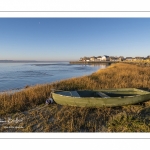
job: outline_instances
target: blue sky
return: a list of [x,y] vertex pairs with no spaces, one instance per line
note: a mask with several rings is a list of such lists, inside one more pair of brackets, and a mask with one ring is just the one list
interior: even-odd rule
[[102,55],[131,57],[141,56],[145,57],[150,54],[150,18],[0,18],[0,60],[37,60],[62,61],[79,60],[80,57],[89,56],[102,56]]

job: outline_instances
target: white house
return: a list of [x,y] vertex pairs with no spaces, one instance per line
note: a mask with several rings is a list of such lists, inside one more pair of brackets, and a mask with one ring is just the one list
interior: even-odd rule
[[90,62],[90,58],[86,58],[87,63],[89,60]]
[[136,60],[144,60],[144,57],[135,57]]
[[105,55],[103,56],[102,57],[102,61],[110,61],[110,60],[109,56]]
[[119,56],[119,61],[124,61],[126,59],[122,56]]
[[130,57],[126,57],[126,59],[124,60],[129,61],[133,61],[134,58]]
[[100,56],[98,56],[97,59],[97,61],[102,61],[102,57]]
[[96,61],[97,59],[97,57],[93,56],[94,57],[90,57],[90,61]]

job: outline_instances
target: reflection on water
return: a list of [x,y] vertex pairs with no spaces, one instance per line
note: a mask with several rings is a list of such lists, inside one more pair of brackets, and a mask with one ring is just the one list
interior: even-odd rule
[[62,66],[60,65],[65,66],[66,65],[67,66],[71,64],[67,64],[57,63],[53,63],[41,64],[37,63],[39,64],[30,64],[33,66],[53,66],[57,65]]
[[92,64],[88,65],[82,64],[69,64],[69,62],[54,62],[50,63],[0,63],[0,91],[4,91],[7,90],[24,88],[27,85],[33,85],[40,84],[49,83],[60,80],[69,78],[82,76],[84,75],[88,75],[100,69],[103,69],[107,67],[106,64]]
[[101,66],[101,68],[105,68],[110,65],[103,63],[105,64],[102,63],[100,64],[91,64],[89,65],[94,67],[97,66]]

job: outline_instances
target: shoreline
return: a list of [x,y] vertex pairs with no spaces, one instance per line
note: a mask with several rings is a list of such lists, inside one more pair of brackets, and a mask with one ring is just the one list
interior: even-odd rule
[[85,61],[87,62],[81,61],[71,61],[68,63],[73,64],[110,64],[108,65],[115,63],[119,63],[121,61]]
[[[81,77],[86,75],[82,75],[80,76],[71,77],[64,79],[60,79],[58,80],[45,83],[39,83],[32,85],[25,85],[24,87],[20,88],[18,87],[17,89],[17,87],[13,89],[9,89],[0,91],[0,94],[12,94],[26,89],[27,87],[26,86],[30,87],[34,87],[38,85],[51,84],[52,84],[58,81],[67,80],[72,78],[76,78]],[[91,74],[96,72],[102,69],[104,68],[100,68],[99,69],[87,75],[91,75]],[[111,65],[106,65],[105,63],[106,67],[106,68],[103,69],[106,69],[107,67]]]
[[[111,64],[119,63],[130,64],[138,65],[143,66],[143,65],[146,66],[150,66],[150,63],[140,62],[125,62],[127,61],[121,62],[119,62],[115,61],[117,62],[104,61],[98,62],[94,61],[96,62],[91,61],[87,62],[75,61],[71,61],[68,63],[75,64],[90,64],[88,65],[96,64],[100,64],[104,65],[102,64],[106,65],[106,68],[104,68],[105,69],[110,66],[111,66]],[[20,91],[27,89],[29,87],[35,87],[38,85],[45,85],[46,83],[38,84],[38,83],[34,85],[27,85],[28,87],[25,86],[26,87],[21,88],[11,89],[4,91],[0,91],[0,94],[13,94]],[[48,84],[50,84],[50,85],[56,82],[63,81],[73,78],[71,77],[72,78],[62,79],[58,80],[47,83]],[[97,72],[98,71],[103,69],[103,68],[101,68],[96,71],[88,75],[92,75],[92,74]],[[72,77],[75,78],[79,78],[77,77]],[[81,77],[83,76],[78,76]]]
[[[117,62],[104,61],[98,62],[94,61],[96,62],[91,61],[87,62],[75,61],[71,61],[68,63],[73,64],[86,64],[90,65],[95,64],[99,64],[104,65],[102,64],[106,65],[106,68],[103,69],[105,69],[111,65],[112,64],[118,63],[131,64],[143,66],[150,66],[150,63],[146,62],[148,63],[144,62],[125,62],[127,61],[121,62],[119,62],[115,61]],[[11,89],[4,91],[0,91],[0,94],[13,94],[13,93],[21,91],[26,89],[26,86],[22,88]],[[50,82],[51,83],[47,83],[48,84],[52,84],[56,82],[57,81],[64,81],[72,78],[68,78],[66,79],[62,79]],[[29,87],[35,87],[37,85],[41,85],[46,84],[44,83],[42,84],[29,85]],[[99,69],[96,71],[90,74],[90,75],[97,72],[98,71],[102,69],[103,68]],[[73,78],[77,78],[79,77],[75,77]],[[83,76],[78,76],[81,77]]]
[[143,66],[150,66],[150,61],[86,61],[88,62],[80,61],[71,61],[68,63],[73,64],[86,64],[90,65],[95,64],[100,64],[104,65],[102,64],[106,65],[117,64],[118,63],[131,64]]
[[26,88],[21,88],[19,89],[14,89],[6,91],[0,91],[0,94],[12,94],[20,91],[25,89]]

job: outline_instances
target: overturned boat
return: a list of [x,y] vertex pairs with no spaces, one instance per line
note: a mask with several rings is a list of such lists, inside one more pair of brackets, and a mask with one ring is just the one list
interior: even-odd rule
[[96,107],[94,108],[103,107],[113,107],[118,106],[129,105],[139,103],[150,100],[150,92],[147,91],[134,88],[121,88],[119,89],[108,89],[94,90],[96,91],[90,90],[86,90],[68,91],[54,90],[51,94],[54,101],[59,104],[62,105],[72,106],[83,107]]

